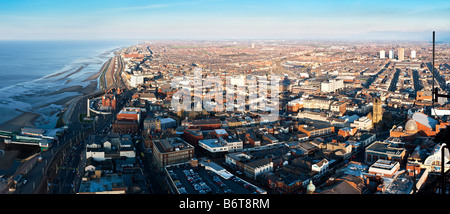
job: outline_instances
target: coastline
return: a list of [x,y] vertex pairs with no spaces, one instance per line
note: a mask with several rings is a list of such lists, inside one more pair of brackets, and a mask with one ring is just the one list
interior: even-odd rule
[[[37,107],[42,108],[52,104],[58,105],[62,106],[62,109],[68,108],[72,104],[76,103],[74,101],[85,95],[92,93],[98,90],[98,79],[100,75],[102,70],[100,70],[87,78],[82,82],[90,81],[90,84],[84,87],[80,85],[70,86],[48,94],[46,96],[58,94],[66,92],[76,92],[80,94],[75,96],[67,97],[45,105]],[[25,111],[18,109],[14,109],[17,111],[22,113],[16,117],[9,120],[1,124],[0,125],[0,130],[15,131],[20,131],[21,128],[25,126],[32,127],[36,127],[35,121],[43,115],[37,113]],[[53,113],[60,113],[60,117],[68,111],[61,110]],[[78,68],[76,72],[80,71]],[[107,63],[108,61],[104,62]]]
[[23,111],[18,109],[15,110],[23,113],[20,115],[2,124],[0,124],[0,128],[1,130],[14,131],[19,131],[22,127],[26,126],[35,127],[34,123],[41,115],[37,113]]
[[[72,71],[71,63],[61,71],[41,78],[40,81],[50,81],[50,84],[54,84],[58,81],[64,81],[62,84],[57,86],[53,91],[47,89],[44,94],[39,94],[39,99],[36,97],[30,97],[42,104],[33,106],[33,102],[31,108],[25,108],[17,107],[9,111],[14,110],[14,116],[5,121],[0,122],[0,130],[15,131],[19,131],[23,126],[36,127],[47,129],[55,128],[67,123],[73,112],[73,107],[85,96],[102,90],[101,84],[103,75],[109,78],[114,78],[109,76],[113,73],[104,72],[105,68],[109,67],[109,62],[117,56],[117,52],[130,46],[120,45],[106,51],[99,55],[103,59],[99,68],[94,70],[89,68],[92,58],[80,58],[82,59]],[[30,96],[27,92],[23,92],[24,96]],[[72,81],[77,78],[77,83]],[[33,87],[28,89],[34,91]],[[87,62],[82,61],[87,59]],[[39,91],[40,89],[35,90]]]

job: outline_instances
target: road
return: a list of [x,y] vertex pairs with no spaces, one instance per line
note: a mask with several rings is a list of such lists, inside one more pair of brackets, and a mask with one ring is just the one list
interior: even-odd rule
[[[49,191],[53,193],[68,194],[75,193],[79,188],[81,181],[81,173],[83,173],[83,166],[82,166],[85,161],[85,151],[87,140],[87,134],[84,138],[80,138],[72,141],[64,152],[62,158],[58,159],[59,163],[57,169],[57,175],[54,180],[53,178],[52,187]],[[115,111],[111,114],[107,115],[98,116],[95,123],[88,125],[84,125],[86,126],[78,131],[82,132],[87,130],[92,132],[95,130],[95,134],[100,134],[112,124],[118,112],[124,107],[128,100],[130,100],[133,93],[133,91],[124,91],[124,102],[120,102],[117,107]],[[82,109],[84,108],[79,108],[80,112],[78,113],[84,113]],[[84,109],[86,109],[85,105]]]

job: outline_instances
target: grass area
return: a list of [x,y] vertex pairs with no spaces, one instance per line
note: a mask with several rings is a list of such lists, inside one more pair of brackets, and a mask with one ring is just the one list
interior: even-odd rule
[[106,72],[109,67],[110,64],[112,60],[112,58],[110,58],[106,66],[104,66],[103,70],[100,77],[100,89],[102,90],[106,88],[107,87],[106,85],[105,76]]
[[85,120],[85,117],[88,115],[85,113],[80,113],[79,115],[79,119],[80,123],[92,123],[96,114],[91,113],[91,118],[93,119],[89,120]]
[[63,115],[64,114],[60,114],[60,115],[55,126],[55,128],[59,128],[65,125],[62,119]]

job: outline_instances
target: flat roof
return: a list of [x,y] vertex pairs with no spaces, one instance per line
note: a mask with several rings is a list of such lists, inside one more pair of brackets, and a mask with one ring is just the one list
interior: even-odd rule
[[400,148],[390,147],[390,143],[386,142],[383,142],[377,141],[373,143],[366,148],[366,152],[368,151],[372,151],[372,152],[388,154],[393,155],[399,155],[405,150],[404,148]]
[[[232,175],[229,179],[225,179],[214,171],[210,170],[206,167],[193,167],[188,164],[180,164],[176,165],[170,166],[166,168],[169,176],[173,182],[177,183],[178,190],[182,189],[186,192],[181,193],[188,194],[198,194],[201,192],[197,190],[196,191],[195,187],[199,188],[198,184],[199,185],[207,186],[211,189],[210,193],[215,194],[224,194],[227,189],[232,191],[227,193],[238,194],[249,194],[256,193],[256,189],[254,185],[245,185],[249,183],[237,177],[233,176]],[[190,172],[191,168],[194,173]],[[218,166],[212,166],[214,168]],[[173,187],[175,185],[172,183]]]
[[29,133],[38,134],[42,134],[46,131],[44,129],[33,127],[23,127],[21,131],[23,132],[21,133]]
[[207,146],[212,148],[215,147],[223,147],[223,144],[217,139],[206,139],[202,140],[198,140],[200,141],[197,143],[201,143],[207,145]]
[[228,134],[226,130],[224,129],[215,129],[214,132],[215,130],[216,134],[221,135]]

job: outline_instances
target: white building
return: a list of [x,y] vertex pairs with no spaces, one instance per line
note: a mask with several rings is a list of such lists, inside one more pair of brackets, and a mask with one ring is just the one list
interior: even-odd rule
[[412,50],[411,53],[411,59],[415,59],[416,57],[416,51]]
[[130,86],[133,87],[138,87],[136,86],[140,85],[144,83],[144,76],[142,75],[131,75],[130,78]]
[[225,155],[225,159],[226,163],[236,170],[241,171],[248,177],[250,177],[254,179],[261,174],[267,172],[273,172],[273,163],[270,158],[267,157],[258,159],[253,159],[253,157],[252,156],[245,153],[237,152],[239,153],[232,153]]
[[[430,172],[435,172],[440,173],[441,171],[441,161],[442,157],[441,156],[443,147],[445,144],[439,145],[441,144],[436,144],[435,148],[433,150],[432,154],[426,158],[423,164],[425,168],[429,169]],[[450,159],[449,150],[445,149],[444,152],[444,170],[447,171],[450,167],[449,161]]]
[[393,59],[394,57],[394,52],[395,51],[391,50],[389,52],[389,59]]
[[324,158],[325,159],[323,159],[317,163],[316,163],[311,166],[311,170],[317,172],[318,172],[319,176],[328,171],[329,166],[329,162],[328,160]]
[[334,92],[340,89],[344,88],[344,84],[343,79],[332,79],[334,80],[330,80],[323,82],[321,82],[321,92]]
[[122,141],[117,138],[113,138],[109,140],[111,141],[106,141],[101,144],[97,143],[88,143],[86,147],[86,159],[92,158],[96,161],[103,161],[107,159],[119,158],[123,157],[130,158],[135,158],[135,152],[133,147],[131,141]]
[[220,139],[209,139],[199,140],[198,145],[206,150],[211,153],[227,152],[231,152],[242,151],[243,147],[243,143],[241,140],[237,139],[225,139],[221,137],[218,138]]
[[369,171],[368,169],[369,174],[372,174],[377,176],[386,177],[392,177],[396,171],[397,172],[400,168],[400,163],[396,161],[378,159],[374,164],[370,166]]
[[380,52],[380,59],[385,59],[385,51],[383,50],[381,51]]
[[354,121],[354,123],[350,124],[351,127],[355,127],[359,129],[359,130],[363,130],[370,131],[368,130],[372,129],[372,120],[365,116]]

